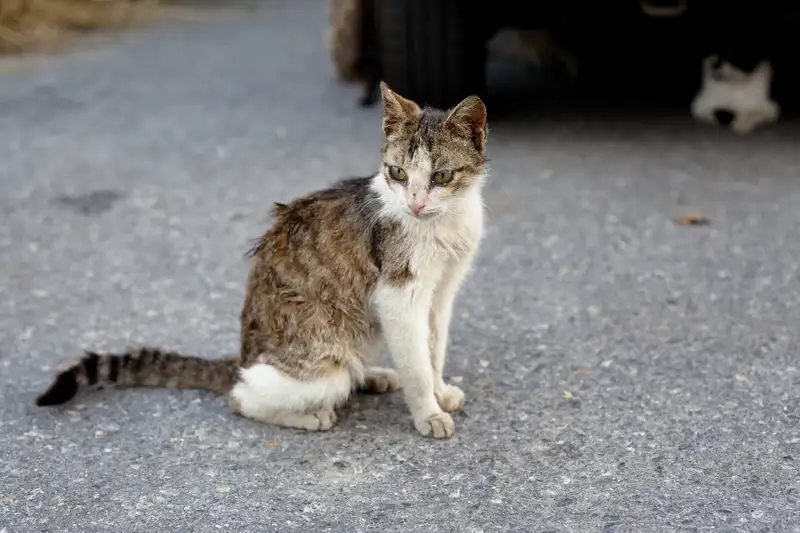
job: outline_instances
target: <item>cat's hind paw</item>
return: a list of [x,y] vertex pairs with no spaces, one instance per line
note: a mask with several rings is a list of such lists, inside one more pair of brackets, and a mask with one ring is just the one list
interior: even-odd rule
[[450,413],[459,411],[463,408],[465,401],[465,394],[459,387],[451,385],[445,385],[442,389],[435,392],[436,399],[440,407],[446,412]]
[[368,367],[366,373],[364,382],[360,389],[361,392],[376,394],[388,393],[400,390],[401,386],[396,372],[392,369],[376,367]]

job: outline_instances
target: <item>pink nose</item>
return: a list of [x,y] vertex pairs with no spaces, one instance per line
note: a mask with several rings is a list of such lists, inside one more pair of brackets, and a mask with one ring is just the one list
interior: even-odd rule
[[412,202],[412,203],[407,204],[414,215],[418,215],[425,206],[421,203]]

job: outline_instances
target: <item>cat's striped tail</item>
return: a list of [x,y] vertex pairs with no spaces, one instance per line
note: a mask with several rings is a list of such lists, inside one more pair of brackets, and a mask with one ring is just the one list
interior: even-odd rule
[[218,394],[227,394],[233,386],[238,366],[238,358],[206,359],[153,348],[142,347],[122,354],[98,354],[90,351],[75,364],[58,374],[45,392],[36,399],[36,406],[45,406],[59,405],[67,402],[83,391],[96,385],[115,384],[124,387],[149,387],[188,388],[209,390]]

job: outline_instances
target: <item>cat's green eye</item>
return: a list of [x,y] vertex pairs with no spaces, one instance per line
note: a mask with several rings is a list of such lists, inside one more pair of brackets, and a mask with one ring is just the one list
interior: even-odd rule
[[447,184],[452,181],[453,177],[453,171],[438,171],[433,174],[432,179],[435,184],[439,185],[443,185]]
[[408,178],[406,173],[404,169],[400,167],[396,166],[389,166],[389,174],[392,179],[399,182],[405,182]]

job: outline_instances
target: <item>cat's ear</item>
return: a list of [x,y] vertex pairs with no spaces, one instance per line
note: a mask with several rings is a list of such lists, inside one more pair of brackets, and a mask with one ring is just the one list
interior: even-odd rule
[[481,99],[475,95],[467,97],[463,100],[451,110],[446,120],[446,124],[454,130],[459,135],[471,140],[479,152],[484,153],[487,133],[487,113],[485,105]]
[[380,86],[384,110],[383,117],[383,127],[384,133],[387,137],[391,134],[395,132],[400,125],[417,117],[421,111],[419,106],[414,102],[403,97],[391,90],[385,82],[381,81]]

